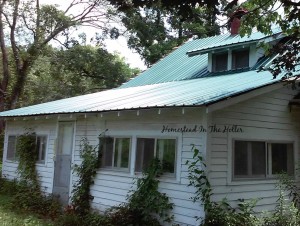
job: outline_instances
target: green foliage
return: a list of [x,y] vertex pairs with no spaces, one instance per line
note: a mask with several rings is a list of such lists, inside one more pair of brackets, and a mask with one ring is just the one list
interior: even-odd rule
[[136,189],[131,191],[127,197],[128,203],[125,203],[117,207],[114,207],[107,211],[106,215],[107,217],[105,222],[104,220],[102,225],[112,226],[117,225],[121,226],[136,225],[140,225],[159,226],[161,221],[166,222],[172,222],[173,218],[173,215],[170,215],[169,211],[173,209],[173,205],[165,193],[159,193],[158,188],[159,182],[158,177],[162,175],[162,167],[160,162],[158,159],[154,159],[151,163],[148,168],[144,170],[142,178],[136,178]]
[[[264,217],[263,220],[265,226],[296,226],[300,225],[300,220],[299,197],[299,190],[296,185],[294,180],[286,174],[279,174],[278,177],[279,181],[277,185],[279,192],[279,197],[276,203],[276,207],[274,213],[271,214]],[[288,193],[288,198],[287,196]]]
[[40,191],[40,187],[38,181],[38,176],[35,165],[37,160],[38,152],[37,154],[36,140],[36,136],[34,132],[33,132],[29,129],[26,133],[18,137],[17,147],[16,152],[19,163],[18,166],[18,173],[20,176],[20,180],[22,184],[23,182],[25,186],[30,186],[34,190]]
[[274,213],[267,215],[263,217],[264,226],[298,226],[300,223],[300,214],[299,209],[296,208],[293,202],[289,202],[291,201],[287,199],[286,200],[284,192],[280,189],[280,193]]
[[[291,178],[289,175],[285,174],[279,174],[278,176],[279,182],[277,186],[281,192],[282,190],[286,191],[288,194],[288,196],[292,201],[294,205],[297,209],[300,209],[300,192],[299,188],[296,183],[295,180],[291,179]],[[300,169],[295,170],[298,172],[299,170]]]
[[11,0],[9,1],[2,1],[0,5],[0,25],[0,35],[1,43],[0,47],[1,51],[0,80],[1,85],[0,102],[0,111],[15,108],[23,94],[24,89],[27,85],[28,76],[33,66],[45,50],[50,42],[56,40],[57,36],[64,37],[71,33],[81,25],[96,27],[102,31],[108,30],[110,18],[114,15],[110,12],[114,10],[109,6],[105,0],[93,0],[87,1],[75,0],[70,2],[62,9],[48,0],[48,5],[42,4],[38,1],[27,1]]
[[90,193],[90,187],[94,182],[94,178],[97,172],[97,168],[99,167],[98,154],[98,148],[90,145],[86,137],[81,140],[80,159],[81,157],[82,161],[80,165],[74,165],[73,171],[79,178],[74,187],[72,192],[73,194],[71,200],[76,212],[80,216],[84,216],[90,212],[90,202],[93,198]]
[[72,46],[68,49],[59,49],[48,47],[44,49],[43,53],[35,62],[32,66],[25,85],[24,93],[17,106],[25,106],[38,103],[51,101],[64,98],[76,96],[117,87],[136,75],[140,71],[137,69],[132,69],[117,53],[113,54],[109,53],[104,49],[100,47],[94,47],[83,43]]
[[[191,198],[195,202],[200,200],[204,207],[205,214],[205,218],[201,220],[201,225],[206,226],[241,226],[239,225],[248,226],[259,226],[259,219],[254,214],[253,210],[258,200],[254,199],[247,201],[240,199],[237,208],[233,208],[225,198],[219,202],[212,201],[211,198],[213,194],[211,186],[206,171],[206,165],[204,159],[199,150],[193,144],[192,149],[194,151],[193,160],[189,160],[185,163],[187,164],[189,173],[188,178],[190,182],[188,186],[192,186],[196,189],[195,196]],[[201,219],[197,216],[197,220]]]
[[17,181],[16,179],[14,180],[7,180],[6,178],[2,178],[0,175],[0,194],[8,195],[11,196],[15,195],[18,191],[19,190],[19,186]]
[[20,213],[14,208],[9,208],[11,207],[11,203],[12,197],[8,195],[6,195],[0,194],[0,221],[0,225],[5,226],[55,226],[50,222],[52,221],[48,220],[43,217],[43,219],[39,218],[35,213],[23,213],[25,214]]
[[187,1],[169,1],[165,0],[145,1],[131,1],[109,0],[110,3],[118,7],[119,15],[124,25],[129,33],[128,38],[128,46],[138,52],[145,61],[147,65],[152,65],[160,59],[171,52],[174,48],[180,45],[185,41],[192,37],[204,37],[219,34],[219,27],[216,23],[216,19],[218,0],[208,1],[191,0]]
[[39,214],[43,216],[52,218],[57,217],[60,211],[60,206],[58,202],[51,196],[44,194],[41,190],[35,165],[37,160],[37,156],[36,137],[34,132],[29,129],[26,133],[18,137],[17,148],[16,152],[18,157],[19,164],[18,165],[18,173],[20,176],[20,181],[16,182],[15,181],[11,182],[5,181],[4,185],[11,189],[13,194],[12,207],[22,212],[33,212]]
[[189,183],[188,186],[192,186],[196,188],[195,196],[192,198],[193,202],[199,201],[200,199],[204,206],[205,211],[211,209],[212,202],[211,204],[212,189],[209,181],[205,171],[206,165],[204,161],[204,159],[199,150],[193,144],[192,149],[194,152],[193,159],[192,161],[188,160],[186,161],[186,165],[188,165],[189,176],[188,174]]
[[174,216],[169,216],[169,211],[173,209],[173,203],[170,203],[168,196],[164,193],[159,193],[158,188],[159,182],[158,177],[162,175],[162,169],[161,162],[157,159],[153,159],[150,165],[143,173],[143,177],[137,179],[136,183],[137,187],[133,193],[128,196],[129,209],[135,212],[140,214],[141,218],[144,222],[150,221],[153,217],[151,216],[154,214],[158,214],[160,218],[164,221],[170,222]]
[[295,86],[296,79],[299,75],[297,66],[300,62],[299,54],[300,50],[299,40],[300,30],[299,20],[300,14],[300,5],[298,1],[276,0],[248,0],[241,4],[241,7],[248,10],[247,14],[243,16],[242,20],[241,35],[251,34],[254,28],[263,33],[268,35],[272,34],[272,29],[276,28],[280,28],[282,32],[286,37],[282,39],[279,43],[273,46],[265,46],[267,49],[267,54],[270,56],[277,56],[273,61],[271,66],[267,68],[262,68],[263,70],[267,70],[271,72],[274,78],[280,75],[283,79],[294,78],[289,81]]

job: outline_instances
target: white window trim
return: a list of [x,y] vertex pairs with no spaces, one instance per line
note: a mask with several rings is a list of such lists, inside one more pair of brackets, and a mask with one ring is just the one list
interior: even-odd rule
[[[131,168],[131,162],[132,148],[133,144],[132,146],[133,141],[132,136],[123,136],[117,135],[119,136],[110,135],[106,135],[107,138],[108,137],[113,138],[113,145],[112,162],[112,166],[110,167],[101,166],[98,170],[99,172],[99,170],[121,172],[129,173]],[[126,168],[118,167],[114,167],[114,163],[115,147],[116,139],[118,138],[123,138],[130,139],[129,151],[128,162],[128,167]],[[105,136],[103,137],[104,139],[105,137]]]
[[278,182],[278,179],[274,178],[275,177],[265,178],[259,178],[235,180],[233,177],[233,156],[234,140],[255,141],[259,141],[273,143],[289,143],[293,144],[294,169],[294,171],[297,167],[298,161],[298,152],[296,151],[299,147],[298,142],[298,138],[295,136],[291,136],[279,135],[275,134],[265,135],[265,139],[261,139],[263,138],[256,136],[258,135],[242,133],[237,135],[228,134],[227,139],[227,154],[228,152],[227,159],[228,164],[227,167],[227,185],[241,185],[264,184],[273,184]]
[[[157,140],[160,139],[164,139],[175,140],[175,152],[174,169],[174,173],[163,173],[161,177],[164,178],[168,178],[172,179],[176,178],[177,180],[177,175],[179,174],[177,170],[178,168],[178,153],[179,141],[178,137],[163,136],[159,136],[155,135],[151,136],[147,135],[148,136],[138,136],[136,137],[135,146],[135,150],[136,148],[138,138],[139,139],[153,139],[155,140],[154,147],[154,157],[156,157]],[[135,165],[136,157],[134,160],[133,167],[133,171],[135,175],[140,175],[143,173],[139,172],[136,172],[135,169]],[[135,157],[136,155],[136,150],[135,151]]]
[[[227,70],[224,71],[237,70],[239,69],[232,69],[232,51],[239,50],[243,51],[244,50],[248,50],[249,52],[249,56],[248,67],[246,68],[251,68],[257,62],[253,60],[255,59],[256,49],[252,46],[247,46],[245,47],[244,47],[236,49],[227,49],[223,51],[211,52],[208,55],[208,71],[213,72],[224,72],[222,71],[216,71],[215,69],[215,65],[214,61],[215,59],[214,55],[222,54],[223,53],[227,52]],[[241,69],[243,68],[238,68]]]
[[[181,150],[183,150],[182,134],[175,135],[161,135],[156,132],[158,131],[143,131],[143,134],[137,134],[136,130],[129,131],[123,132],[125,131],[109,130],[105,133],[105,136],[114,137],[131,137],[131,142],[129,170],[127,171],[113,170],[115,169],[99,167],[96,171],[105,175],[126,177],[130,178],[134,178],[142,176],[142,174],[135,172],[136,150],[136,146],[137,138],[147,138],[170,139],[176,139],[175,166],[175,170],[174,172],[175,176],[169,177],[163,175],[158,179],[164,182],[175,184],[180,184],[181,178],[181,167],[182,169],[181,159],[182,155]],[[99,133],[106,129],[101,129]],[[126,136],[123,135],[126,134]]]
[[[45,157],[45,160],[43,161],[36,160],[36,165],[41,166],[45,166],[47,163],[48,150],[49,144],[49,134],[43,133],[36,133],[36,140],[37,142],[37,137],[40,136],[46,137]],[[10,159],[7,159],[8,149],[8,140],[10,136],[16,136],[16,138],[24,134],[20,134],[10,133],[5,138],[5,146],[4,144],[5,151],[4,155],[5,162],[14,163],[18,163],[19,161],[15,158],[14,160]],[[16,154],[16,150],[15,151],[15,156]],[[14,148],[16,149],[16,147]]]
[[42,134],[36,134],[36,140],[38,136],[45,137],[46,137],[46,141],[45,152],[45,157],[44,161],[41,161],[37,160],[36,164],[39,165],[43,166],[46,165],[47,161],[48,146],[49,144],[49,136],[50,135],[46,134],[40,133]]

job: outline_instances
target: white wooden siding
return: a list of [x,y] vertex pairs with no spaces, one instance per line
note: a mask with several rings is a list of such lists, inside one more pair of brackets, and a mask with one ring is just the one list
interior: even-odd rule
[[[129,113],[121,113],[119,117],[116,113],[108,114],[98,118],[90,117],[79,119],[77,121],[74,163],[80,164],[79,152],[80,148],[80,141],[85,135],[92,145],[98,145],[98,135],[107,129],[106,134],[112,136],[127,136],[132,138],[132,150],[135,150],[135,142],[137,137],[169,137],[176,138],[178,143],[177,158],[176,177],[172,178],[165,177],[161,177],[159,186],[159,190],[167,194],[171,199],[175,206],[173,212],[175,217],[175,221],[181,225],[197,225],[194,216],[203,216],[203,209],[199,203],[193,203],[191,200],[194,194],[194,188],[188,187],[188,177],[187,167],[185,164],[186,160],[191,159],[193,154],[190,144],[194,144],[204,152],[205,140],[203,133],[161,133],[163,124],[175,128],[186,126],[193,128],[194,126],[203,124],[202,110],[192,111],[186,111],[182,114],[181,109],[177,110],[169,110],[161,109],[160,115],[157,110],[140,111],[139,117],[136,111]],[[105,169],[99,169],[94,184],[91,189],[91,193],[95,197],[92,203],[94,207],[104,212],[107,208],[118,205],[126,201],[126,197],[129,190],[132,190],[133,182],[137,176],[134,171],[135,157],[131,156],[131,163],[130,171],[126,172],[121,172]],[[77,180],[76,176],[73,176],[73,184]]]
[[2,171],[2,175],[7,178],[12,179],[17,178],[17,171],[18,163],[13,161],[6,160],[7,141],[9,135],[21,135],[25,133],[27,129],[31,128],[35,133],[43,135],[47,135],[48,140],[47,141],[47,146],[45,158],[45,163],[37,164],[36,168],[39,176],[39,181],[41,185],[44,192],[51,193],[53,184],[53,152],[55,144],[56,134],[56,120],[50,119],[46,120],[44,117],[44,120],[40,119],[41,120],[34,120],[36,119],[31,120],[27,119],[28,120],[7,121],[6,124],[4,146],[3,162]]
[[[220,200],[225,197],[235,205],[237,199],[241,199],[262,198],[257,204],[256,211],[267,210],[273,210],[279,193],[278,189],[275,188],[276,182],[274,179],[237,181],[232,181],[232,145],[233,139],[237,139],[275,141],[294,141],[294,146],[295,156],[298,160],[299,152],[299,138],[300,134],[299,125],[300,120],[295,111],[291,111],[287,104],[299,91],[286,87],[269,93],[268,93],[211,113],[210,118],[210,123],[219,127],[223,127],[226,125],[237,125],[243,129],[243,133],[209,133],[209,140],[211,143],[209,147],[210,159],[210,179],[213,186],[214,200]],[[295,161],[295,166],[297,165],[297,161]]]

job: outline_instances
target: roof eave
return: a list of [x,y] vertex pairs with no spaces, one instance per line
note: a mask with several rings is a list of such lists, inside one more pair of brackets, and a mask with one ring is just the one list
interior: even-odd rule
[[275,40],[281,39],[282,38],[286,36],[284,34],[280,32],[281,33],[278,33],[268,36],[258,39],[252,40],[236,43],[229,44],[220,46],[214,46],[216,47],[202,49],[189,51],[186,54],[190,57],[196,56],[197,55],[201,55],[209,53],[220,50],[226,49],[243,46],[249,46],[253,44],[259,43],[263,41],[263,42],[268,43]]

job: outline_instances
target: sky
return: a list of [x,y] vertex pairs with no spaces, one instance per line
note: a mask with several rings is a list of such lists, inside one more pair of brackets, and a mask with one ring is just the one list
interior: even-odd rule
[[[109,39],[105,40],[105,44],[108,51],[112,53],[116,52],[118,53],[125,58],[125,60],[130,66],[134,68],[136,67],[141,69],[144,70],[147,68],[141,59],[141,58],[138,53],[135,52],[127,47],[127,42],[125,37],[121,36],[117,40],[113,40]],[[71,1],[72,0],[40,0],[40,4],[54,4],[59,6],[59,8],[63,10],[67,8]],[[78,34],[84,32],[87,34],[87,40],[94,35],[97,30],[94,28],[83,27],[79,27],[78,32]]]

